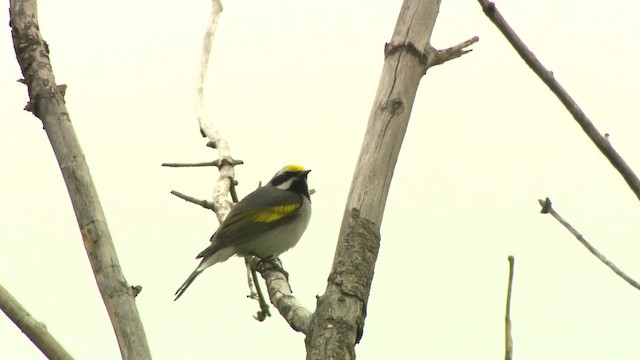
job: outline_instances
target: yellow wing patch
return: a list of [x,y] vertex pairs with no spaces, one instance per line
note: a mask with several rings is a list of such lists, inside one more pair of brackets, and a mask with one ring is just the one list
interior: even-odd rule
[[290,171],[299,172],[304,171],[304,167],[300,165],[294,164],[288,164],[290,165],[286,165],[283,170],[286,171]]
[[293,204],[289,205],[282,205],[273,207],[258,211],[257,213],[253,215],[253,221],[261,223],[270,223],[281,219],[289,215],[295,211],[300,208],[301,204]]

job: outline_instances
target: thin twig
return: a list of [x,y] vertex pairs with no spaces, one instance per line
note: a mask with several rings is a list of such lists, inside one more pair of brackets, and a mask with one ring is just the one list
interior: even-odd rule
[[508,256],[509,266],[509,272],[508,285],[506,305],[505,320],[505,360],[513,360],[513,348],[512,327],[510,315],[511,307],[511,302],[512,288],[514,273],[515,258],[512,256]]
[[[220,167],[220,161],[221,160],[217,159],[209,162],[189,163],[164,163],[160,166],[167,167],[207,167],[211,166]],[[245,163],[241,160],[239,160],[233,159],[233,165],[240,165]]]
[[184,200],[201,206],[202,207],[210,210],[215,211],[215,204],[206,200],[203,200],[195,198],[174,190],[173,191],[172,189],[171,194]]
[[260,309],[253,318],[261,322],[265,320],[266,318],[271,316],[270,308],[266,300],[261,288],[257,274],[256,269],[256,264],[259,259],[253,257],[249,260],[250,266],[250,273],[254,283],[257,296],[257,300],[259,304]]
[[553,209],[551,201],[548,197],[544,200],[538,199],[539,203],[542,207],[541,213],[551,215],[569,231],[581,243],[595,256],[615,273],[624,280],[636,289],[640,290],[640,284],[625,273],[609,260],[586,240],[573,226],[566,221]]
[[478,0],[484,12],[487,16],[497,27],[524,61],[549,88],[557,97],[571,114],[587,135],[614,167],[619,172],[635,195],[640,199],[640,180],[629,166],[611,145],[607,138],[600,133],[591,121],[573,99],[554,77],[553,73],[545,68],[535,55],[523,42],[505,20],[497,9],[494,3],[487,0]]
[[255,283],[253,279],[252,272],[252,268],[251,257],[246,257],[244,258],[247,277],[247,282],[250,292],[247,296],[249,299],[256,300],[258,299],[258,295],[256,290],[255,287]]
[[190,163],[164,163],[160,166],[167,167],[203,167],[218,166],[217,161],[217,160],[208,162]]
[[470,52],[474,49],[464,49],[469,46],[479,41],[479,37],[475,36],[457,45],[444,49],[439,50],[433,49],[434,54],[428,58],[428,67],[431,67],[442,64],[450,60],[460,57],[465,54]]
[[41,351],[47,358],[51,359],[72,360],[73,358],[53,336],[48,331],[45,325],[35,320],[32,316],[5,288],[0,285],[0,308],[7,316]]

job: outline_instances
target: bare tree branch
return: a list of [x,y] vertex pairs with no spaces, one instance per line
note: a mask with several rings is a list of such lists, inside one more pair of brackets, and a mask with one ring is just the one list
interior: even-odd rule
[[[204,37],[195,101],[195,110],[201,131],[209,140],[207,146],[217,149],[219,154],[217,161],[220,172],[219,177],[214,188],[212,204],[198,200],[176,192],[171,192],[177,196],[205,207],[214,209],[220,222],[224,220],[231,208],[231,204],[225,198],[230,191],[234,203],[238,201],[233,180],[235,175],[233,166],[243,162],[233,159],[228,144],[216,129],[211,120],[204,112],[204,87],[212,46],[212,42],[222,8],[222,5],[219,0],[212,0],[211,18]],[[277,281],[277,271],[264,270],[263,273],[271,300],[274,305],[293,328],[299,331],[308,325],[310,312],[302,307],[292,295],[286,278],[282,281]],[[260,311],[257,316],[259,320],[263,320],[268,314],[268,308],[263,299],[259,299]],[[256,279],[255,274],[251,274],[252,279]],[[251,297],[254,289],[250,287]],[[260,285],[254,280],[256,286]]]
[[463,55],[472,51],[474,49],[465,49],[469,46],[479,41],[479,37],[475,36],[457,45],[442,50],[432,49],[433,56],[429,57],[428,62],[428,68],[436,66],[457,58]]
[[217,167],[218,166],[218,162],[217,160],[215,161],[204,162],[194,163],[164,163],[160,165],[163,167],[209,167],[213,166]]
[[562,103],[571,114],[586,134],[620,174],[637,197],[640,199],[640,180],[629,166],[613,147],[608,140],[606,136],[602,136],[595,126],[574,100],[555,78],[553,73],[545,68],[535,55],[523,42],[498,11],[494,3],[487,0],[478,0],[484,12],[487,16],[497,27],[524,61],[549,88]]
[[566,221],[553,209],[551,201],[548,197],[544,200],[538,199],[540,205],[542,206],[541,213],[551,215],[573,235],[575,236],[577,240],[587,248],[591,253],[620,277],[636,289],[640,290],[640,284],[617,267],[614,263],[609,260],[586,240],[573,226]]
[[206,200],[204,200],[198,199],[174,190],[173,191],[172,189],[171,194],[188,202],[190,202],[199,205],[204,208],[207,209],[211,210],[215,212],[215,204]]
[[231,208],[230,202],[226,199],[235,176],[234,166],[237,162],[232,158],[230,148],[227,142],[216,129],[210,117],[206,116],[204,109],[204,89],[206,76],[207,74],[213,39],[220,15],[223,9],[221,2],[218,0],[212,0],[211,18],[204,36],[203,45],[200,63],[200,70],[197,82],[195,100],[195,113],[202,133],[209,139],[212,146],[218,150],[218,160],[219,176],[214,186],[213,195],[213,201],[217,217],[221,223],[227,215]]
[[[220,163],[219,159],[218,159],[211,161],[207,162],[191,163],[165,163],[161,164],[161,166],[166,167],[207,167],[212,166],[219,167]],[[242,160],[234,160],[232,165],[240,165],[244,163]]]
[[508,285],[506,305],[505,318],[505,360],[513,360],[513,346],[512,327],[510,315],[511,307],[512,286],[513,282],[514,272],[515,259],[512,255],[508,257],[509,265],[509,272]]
[[304,307],[293,295],[287,277],[281,272],[273,268],[267,268],[260,272],[266,283],[271,302],[287,322],[294,330],[307,334],[311,317],[311,312]]
[[362,337],[368,299],[380,243],[380,229],[387,197],[398,156],[407,127],[419,83],[428,68],[430,59],[438,53],[430,46],[430,39],[439,9],[440,0],[404,0],[391,41],[385,47],[385,61],[361,150],[349,193],[334,259],[325,294],[318,298],[316,310],[312,317],[306,339],[307,359],[355,359],[355,345]]
[[59,164],[73,207],[87,254],[93,270],[95,278],[117,338],[123,359],[150,359],[151,357],[144,330],[134,299],[134,291],[127,283],[123,275],[102,208],[83,153],[72,125],[63,96],[64,87],[57,86],[50,61],[48,47],[40,35],[37,13],[37,5],[35,0],[10,0],[10,12],[13,42],[18,62],[27,85],[30,100],[26,108],[41,120]]
[[14,323],[40,350],[48,359],[72,360],[73,358],[53,336],[48,331],[45,325],[37,321],[5,288],[0,285],[0,308]]

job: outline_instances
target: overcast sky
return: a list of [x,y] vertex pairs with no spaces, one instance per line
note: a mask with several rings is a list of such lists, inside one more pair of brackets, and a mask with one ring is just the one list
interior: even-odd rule
[[[627,273],[640,280],[640,207],[633,193],[543,83],[524,64],[474,1],[444,0],[431,43],[440,49],[475,36],[481,37],[471,54],[431,69],[421,83],[389,195],[382,228],[382,243],[368,309],[364,337],[356,349],[360,359],[495,359],[503,357],[504,308],[509,254],[517,258],[512,310],[515,359],[639,359],[640,293],[603,266],[550,216],[539,214],[538,198],[551,197],[558,212]],[[102,201],[126,279],[144,289],[136,300],[155,359],[303,359],[305,336],[294,332],[278,314],[261,324],[252,319],[258,304],[245,298],[247,291],[242,259],[233,258],[206,271],[177,303],[172,295],[196,265],[195,255],[205,247],[217,224],[214,214],[169,195],[172,188],[199,198],[210,198],[216,169],[161,169],[160,163],[209,161],[217,157],[199,134],[192,103],[203,32],[209,17],[210,2],[97,1],[41,1],[39,12],[42,33],[49,45],[57,82],[68,85],[66,103]],[[206,92],[207,109],[242,165],[236,171],[242,197],[287,163],[299,163],[313,170],[309,176],[314,210],[310,226],[297,247],[282,257],[297,298],[311,310],[326,285],[348,189],[383,63],[383,46],[390,39],[402,1],[225,1],[215,41]],[[0,163],[0,282],[78,359],[118,359],[119,351],[85,253],[63,180],[40,121],[22,109],[28,100],[12,47],[7,11],[0,11],[4,32],[0,39]],[[640,71],[640,3],[633,1],[501,1],[496,5],[540,59],[555,75],[632,167],[640,170]],[[0,316],[0,359],[43,359],[41,353],[6,317]]]

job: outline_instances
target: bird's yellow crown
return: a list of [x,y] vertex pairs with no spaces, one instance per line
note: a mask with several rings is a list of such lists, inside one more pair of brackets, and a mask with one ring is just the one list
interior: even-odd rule
[[299,172],[304,171],[304,167],[300,165],[296,164],[288,164],[290,165],[286,165],[283,169],[284,171],[288,171]]

